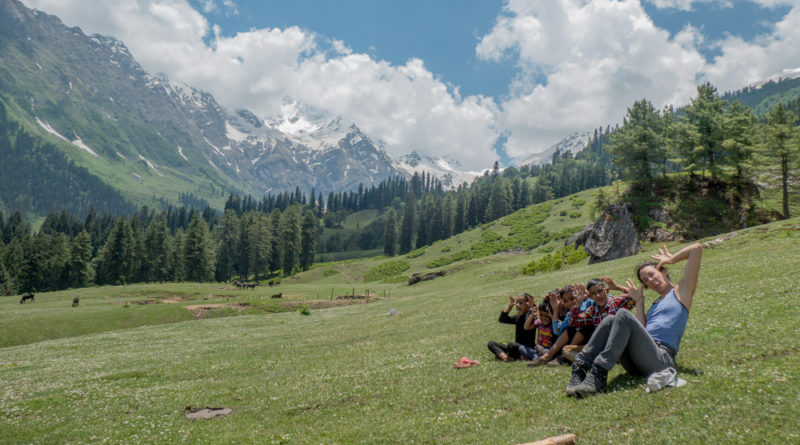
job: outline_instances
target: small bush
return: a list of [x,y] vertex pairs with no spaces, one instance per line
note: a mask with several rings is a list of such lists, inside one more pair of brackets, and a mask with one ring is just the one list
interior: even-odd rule
[[572,201],[572,206],[577,207],[575,208],[581,207],[586,204],[586,200],[581,198],[579,198]]
[[338,270],[330,269],[328,269],[324,271],[323,274],[325,277],[328,277],[336,275],[340,273]]
[[425,248],[419,248],[406,254],[406,258],[409,259],[418,258],[416,257],[422,256],[425,252]]
[[440,267],[451,264],[453,261],[452,257],[440,257],[426,264],[427,269],[428,268],[435,268]]
[[580,246],[575,245],[571,246],[567,246],[552,253],[548,253],[543,257],[538,260],[533,260],[522,268],[522,273],[526,275],[533,275],[538,272],[545,272],[559,270],[565,265],[569,265],[577,263],[588,257],[588,254]]
[[382,283],[390,284],[394,284],[407,283],[410,277],[402,275],[397,275],[392,277],[386,278],[380,281]]
[[307,304],[301,304],[298,309],[298,312],[302,315],[310,315],[311,313],[311,309],[309,305]]
[[444,246],[441,250],[441,252],[449,252],[451,249],[451,247],[449,246]]
[[566,210],[562,210],[559,212],[559,216],[567,216],[567,212]]
[[569,217],[573,219],[581,217],[581,212],[577,211],[573,211],[569,213]]
[[392,261],[388,261],[370,269],[364,276],[364,281],[367,282],[376,281],[392,277],[401,273],[408,269],[411,265],[401,260],[394,260]]

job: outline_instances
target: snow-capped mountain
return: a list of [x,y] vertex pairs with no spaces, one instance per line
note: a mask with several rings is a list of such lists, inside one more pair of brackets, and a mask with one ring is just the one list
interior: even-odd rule
[[574,154],[585,148],[593,133],[589,132],[580,133],[575,132],[543,151],[532,154],[515,162],[517,166],[528,165],[541,165],[552,161],[552,155],[557,151],[561,152],[570,151]]
[[439,179],[444,187],[448,189],[454,189],[464,183],[470,184],[476,177],[481,176],[484,172],[465,171],[461,170],[461,164],[456,160],[444,157],[438,157],[436,158],[420,154],[413,150],[411,153],[400,157],[394,162],[394,167],[401,171],[407,176],[411,176],[415,173],[419,173],[426,172]]

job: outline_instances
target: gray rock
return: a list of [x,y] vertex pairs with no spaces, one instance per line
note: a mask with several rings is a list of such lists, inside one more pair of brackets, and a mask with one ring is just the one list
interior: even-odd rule
[[649,216],[658,222],[666,224],[672,224],[672,220],[668,213],[665,210],[656,208],[649,211]]
[[675,240],[675,234],[665,230],[657,226],[648,233],[647,237],[650,242],[660,243],[665,242],[671,242]]
[[409,280],[408,284],[411,285],[415,284],[421,281],[425,281],[432,280],[439,277],[443,276],[447,274],[447,270],[442,270],[438,271],[425,274],[419,272],[413,274]]
[[593,229],[587,237],[584,246],[586,251],[590,256],[589,264],[617,259],[633,255],[639,252],[641,248],[636,228],[633,222],[633,218],[625,204],[615,204],[608,207],[604,215],[594,224]]
[[573,244],[581,245],[585,245],[586,240],[591,232],[594,230],[594,224],[590,223],[585,226],[579,231],[569,238],[565,243],[566,247]]

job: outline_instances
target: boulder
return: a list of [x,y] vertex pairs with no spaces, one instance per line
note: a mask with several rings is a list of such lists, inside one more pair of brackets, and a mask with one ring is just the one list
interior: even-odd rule
[[604,215],[594,224],[593,228],[586,238],[584,245],[586,252],[590,255],[589,264],[617,259],[633,255],[639,252],[641,248],[636,228],[631,214],[625,204],[614,204],[607,208]]
[[675,234],[665,230],[659,227],[656,227],[650,231],[647,235],[648,241],[656,243],[671,242],[676,240]]
[[415,284],[421,281],[426,281],[434,279],[443,276],[447,274],[447,270],[441,270],[439,271],[423,274],[419,272],[413,274],[409,280],[408,284],[411,285]]
[[585,245],[586,240],[591,232],[594,230],[594,223],[590,223],[585,226],[579,231],[569,238],[565,243],[566,247],[573,244],[581,245]]

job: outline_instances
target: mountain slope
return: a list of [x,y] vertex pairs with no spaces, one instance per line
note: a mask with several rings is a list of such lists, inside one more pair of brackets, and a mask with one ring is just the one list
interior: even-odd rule
[[84,35],[80,29],[65,27],[58,18],[25,7],[15,0],[0,0],[0,95],[12,118],[18,121],[34,136],[59,147],[68,158],[88,169],[135,203],[150,203],[161,196],[174,203],[180,193],[191,193],[218,206],[229,192],[250,193],[259,196],[266,191],[316,187],[318,191],[344,190],[399,174],[386,154],[353,124],[332,117],[306,136],[282,133],[280,125],[268,123],[246,110],[232,111],[220,106],[212,96],[181,83],[145,73],[122,43],[110,37]]

